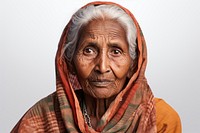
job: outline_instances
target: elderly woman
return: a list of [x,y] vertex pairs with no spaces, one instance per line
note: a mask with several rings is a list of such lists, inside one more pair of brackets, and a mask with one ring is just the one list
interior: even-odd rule
[[143,35],[137,22],[133,15],[125,8],[117,4],[109,2],[92,2],[83,7],[74,14],[65,29],[61,37],[56,57],[56,85],[57,87],[56,92],[48,96],[37,103],[26,113],[11,132],[83,132],[87,133],[106,132],[131,132],[144,133],[167,132],[180,133],[181,129],[180,120],[178,114],[167,104],[162,99],[155,99],[145,77],[145,70],[147,62],[147,53],[145,41]]

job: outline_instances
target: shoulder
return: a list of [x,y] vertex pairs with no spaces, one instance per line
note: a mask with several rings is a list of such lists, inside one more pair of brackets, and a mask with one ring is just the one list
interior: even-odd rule
[[56,103],[57,96],[55,92],[51,94],[44,98],[40,100],[34,105],[30,108],[26,114],[32,115],[30,114],[38,115],[40,116],[50,112],[54,110],[54,107]]
[[177,112],[168,104],[163,100],[158,98],[153,99],[155,100],[156,110],[156,120],[157,128],[158,132],[168,132],[181,133],[181,123],[180,118]]
[[57,100],[57,96],[55,92],[51,94],[44,98],[39,101],[28,110],[16,125],[11,132],[27,132],[25,131],[33,132],[37,130],[38,131],[46,131],[47,124],[48,126],[52,126],[47,122],[52,121],[56,121],[56,112],[58,104]]

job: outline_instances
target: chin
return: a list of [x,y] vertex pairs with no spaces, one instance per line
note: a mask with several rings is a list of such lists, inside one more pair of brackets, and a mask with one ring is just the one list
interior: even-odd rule
[[107,96],[97,95],[99,96],[95,96],[94,98],[99,99],[107,99],[111,97],[112,96]]
[[94,92],[92,96],[95,98],[100,99],[107,99],[112,97],[117,94],[108,92],[107,93],[105,92]]

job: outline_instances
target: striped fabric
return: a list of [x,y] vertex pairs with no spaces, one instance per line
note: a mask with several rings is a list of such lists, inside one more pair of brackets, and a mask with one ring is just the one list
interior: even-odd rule
[[60,40],[56,57],[56,92],[52,94],[41,100],[37,103],[29,110],[27,112],[17,124],[11,132],[16,133],[21,133],[28,132],[32,133],[41,132],[65,133],[63,132],[75,133],[80,132],[84,133],[111,132],[118,132],[125,133],[123,132],[134,133],[153,133],[157,132],[156,121],[156,112],[155,108],[154,97],[149,86],[145,77],[145,72],[147,61],[147,53],[145,41],[141,30],[136,20],[132,14],[128,10],[121,6],[114,3],[108,2],[93,2],[86,5],[90,5],[92,4],[96,5],[105,4],[114,4],[122,8],[127,14],[131,16],[136,25],[137,29],[138,59],[138,63],[137,70],[129,81],[124,89],[117,96],[99,122],[96,129],[91,128],[85,123],[84,119],[79,102],[79,98],[76,92],[81,89],[76,90],[74,87],[80,88],[78,81],[75,77],[70,77],[68,70],[67,65],[64,58],[61,53],[64,46],[67,38],[67,33],[70,25],[70,21],[64,30]]

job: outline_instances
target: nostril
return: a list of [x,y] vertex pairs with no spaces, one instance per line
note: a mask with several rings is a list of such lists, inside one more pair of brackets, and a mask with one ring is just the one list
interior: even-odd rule
[[102,74],[100,70],[96,70],[94,71],[98,74]]
[[106,71],[106,73],[110,72],[110,69]]
[[109,68],[104,69],[106,68],[102,68],[98,66],[95,67],[95,72],[99,74],[108,73],[111,71]]

